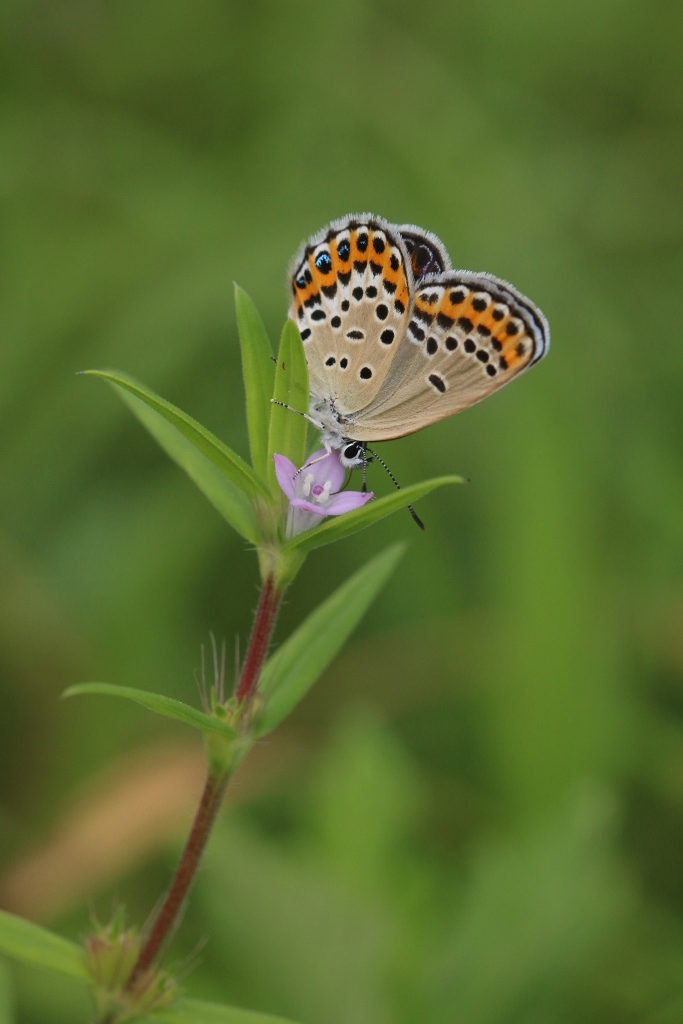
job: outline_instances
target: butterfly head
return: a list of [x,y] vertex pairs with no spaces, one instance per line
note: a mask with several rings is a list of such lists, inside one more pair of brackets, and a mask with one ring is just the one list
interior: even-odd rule
[[358,469],[363,467],[365,461],[364,446],[361,442],[355,441],[349,441],[343,443],[339,451],[339,456],[341,464],[347,469]]

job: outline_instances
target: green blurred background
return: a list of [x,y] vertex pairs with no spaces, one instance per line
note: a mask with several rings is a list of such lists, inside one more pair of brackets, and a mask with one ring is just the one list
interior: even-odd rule
[[[310,558],[289,595],[278,630],[281,638],[352,570],[393,539],[408,538],[409,553],[352,642],[289,722],[253,753],[215,837],[172,957],[185,962],[188,992],[319,1024],[572,1024],[576,1022],[672,1024],[683,1019],[683,496],[680,332],[683,6],[604,0],[409,4],[406,0],[349,0],[342,4],[160,0],[2,0],[0,21],[0,904],[78,938],[86,932],[90,905],[105,920],[118,899],[143,921],[167,881],[200,784],[200,746],[182,727],[104,698],[58,702],[66,684],[95,678],[196,700],[193,672],[211,630],[233,647],[248,631],[256,597],[256,560],[102,383],[74,376],[80,368],[114,366],[135,375],[248,453],[231,280],[252,294],[275,340],[286,313],[285,270],[300,240],[336,216],[366,210],[433,230],[445,241],[455,265],[505,276],[543,307],[554,340],[548,360],[509,389],[453,420],[381,449],[401,482],[458,471],[472,484],[438,492],[419,505],[428,530],[421,536],[405,513]],[[34,972],[12,969],[20,1024],[70,1024],[91,1019],[81,991]],[[378,493],[391,486],[373,469]]]

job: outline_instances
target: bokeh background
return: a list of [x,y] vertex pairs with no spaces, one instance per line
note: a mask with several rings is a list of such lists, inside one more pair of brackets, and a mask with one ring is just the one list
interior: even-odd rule
[[[246,637],[256,598],[256,559],[102,383],[74,375],[87,367],[121,367],[190,412],[242,453],[248,452],[231,281],[252,294],[275,341],[286,313],[285,268],[301,238],[346,212],[368,210],[438,232],[457,267],[490,270],[533,297],[549,317],[553,339],[549,358],[512,387],[464,414],[381,450],[401,482],[457,471],[472,481],[423,500],[424,536],[402,514],[310,558],[288,597],[278,630],[281,637],[368,556],[399,537],[411,542],[407,556],[346,650],[289,721],[254,752],[232,792],[173,952],[191,994],[281,1014],[306,1024],[673,1024],[683,1019],[683,492],[681,393],[683,6],[631,0],[432,2],[348,0],[342,4],[216,0],[2,0],[0,24],[0,904],[77,938],[123,899],[135,920],[144,921],[169,877],[201,783],[200,742],[180,726],[102,697],[59,703],[66,684],[95,679],[153,689],[193,702],[201,644]],[[91,1019],[81,991],[38,973],[11,968],[19,1024],[77,1024]],[[379,493],[391,487],[377,468],[371,482]]]

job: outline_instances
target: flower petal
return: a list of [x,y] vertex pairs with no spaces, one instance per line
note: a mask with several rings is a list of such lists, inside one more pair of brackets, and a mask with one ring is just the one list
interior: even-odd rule
[[324,485],[328,480],[331,484],[331,492],[335,493],[342,487],[346,472],[340,461],[339,453],[334,450],[327,454],[324,448],[313,453],[307,460],[302,470],[302,475],[306,473],[312,473],[314,477],[314,484]]
[[333,495],[326,507],[325,512],[329,515],[339,515],[356,509],[361,507],[374,497],[374,492],[346,491]]
[[276,453],[273,457],[275,465],[275,472],[278,483],[285,495],[290,499],[294,498],[295,494],[295,479],[297,474],[297,470],[295,466],[287,457]]
[[290,500],[290,507],[305,510],[314,513],[319,516],[325,516],[329,514],[329,507],[325,507],[312,503],[300,498],[294,498]]

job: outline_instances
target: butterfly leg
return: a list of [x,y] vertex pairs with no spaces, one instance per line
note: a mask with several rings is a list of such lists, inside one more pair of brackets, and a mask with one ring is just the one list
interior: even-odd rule
[[330,452],[325,450],[325,454],[320,456],[315,459],[306,461],[302,467],[297,471],[296,476],[297,476],[305,470],[319,463],[329,456]]
[[324,425],[319,421],[312,417],[308,413],[304,413],[286,404],[275,399],[271,399],[271,404],[275,404],[292,412],[303,417],[315,426],[317,429],[322,430]]

